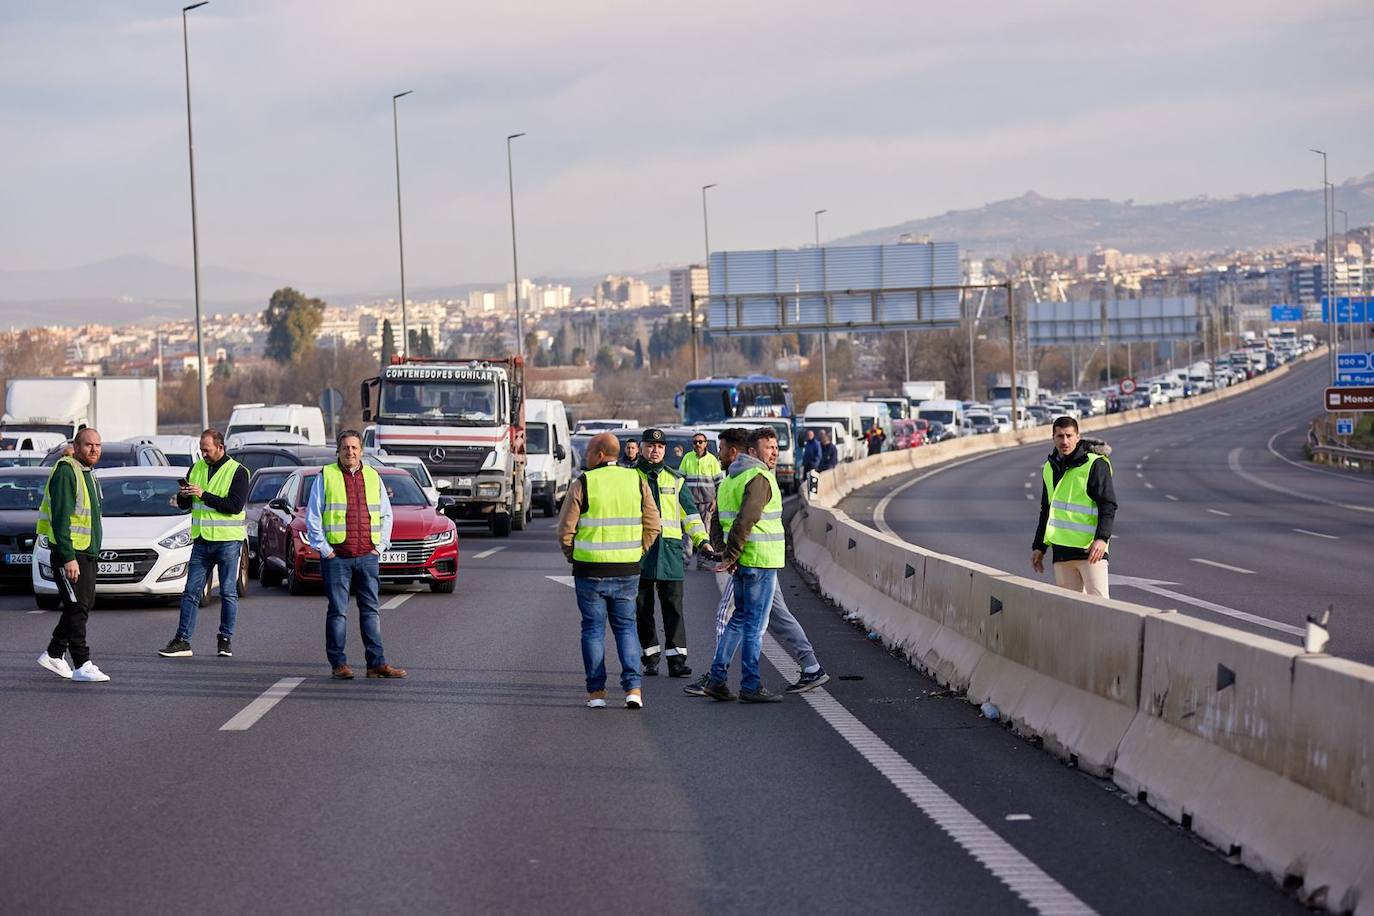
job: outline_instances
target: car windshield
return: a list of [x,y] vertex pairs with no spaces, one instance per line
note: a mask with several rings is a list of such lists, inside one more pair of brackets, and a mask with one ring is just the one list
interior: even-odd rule
[[526,448],[528,454],[537,454],[541,455],[550,454],[549,437],[549,428],[547,423],[539,422],[531,422],[526,425]]
[[14,477],[0,478],[0,511],[37,510],[41,505],[47,478],[42,476]]
[[416,483],[413,478],[394,475],[387,475],[382,478],[382,482],[386,489],[388,497],[393,506],[429,506],[429,501]]
[[178,508],[176,500],[179,485],[175,478],[161,476],[157,477],[120,477],[101,480],[101,513],[103,517],[149,517],[187,515],[191,510]]
[[20,456],[9,455],[5,456],[0,456],[0,467],[25,466],[39,466],[42,462],[42,456]]
[[289,424],[263,424],[243,423],[233,425],[226,430],[225,434],[226,438],[233,435],[242,433],[263,432],[275,433],[282,432],[288,433],[293,431]]
[[248,504],[264,504],[275,496],[280,489],[283,481],[288,475],[286,472],[279,474],[263,474],[255,477],[247,500]]
[[477,425],[497,425],[497,384],[488,380],[455,380],[429,381],[385,380],[382,385],[379,414],[389,421],[410,422],[442,419]]
[[408,472],[415,481],[421,488],[430,487],[434,485],[431,477],[426,466],[422,463],[407,463],[396,465]]
[[175,453],[166,455],[169,465],[172,466],[189,468],[195,464],[195,459],[190,454],[178,454]]

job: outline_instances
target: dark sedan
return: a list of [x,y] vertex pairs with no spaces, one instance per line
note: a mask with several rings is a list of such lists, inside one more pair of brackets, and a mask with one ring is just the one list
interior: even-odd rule
[[46,468],[11,467],[0,469],[0,585],[31,589],[31,563],[38,515],[50,471]]
[[276,496],[286,478],[294,471],[294,467],[286,466],[263,467],[252,474],[249,490],[249,495],[245,505],[246,523],[249,547],[248,562],[250,576],[258,576],[258,521],[269,500]]

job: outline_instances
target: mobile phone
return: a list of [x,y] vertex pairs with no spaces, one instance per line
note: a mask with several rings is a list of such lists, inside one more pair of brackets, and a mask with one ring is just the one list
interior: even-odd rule
[[179,478],[177,482],[180,487],[185,487],[189,486],[189,482],[187,478]]

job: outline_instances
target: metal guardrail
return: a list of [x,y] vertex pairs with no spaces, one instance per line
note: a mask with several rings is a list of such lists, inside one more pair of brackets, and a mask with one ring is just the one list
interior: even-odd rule
[[1368,451],[1328,445],[1309,446],[1314,462],[1326,464],[1338,465],[1366,473],[1374,473],[1374,451]]

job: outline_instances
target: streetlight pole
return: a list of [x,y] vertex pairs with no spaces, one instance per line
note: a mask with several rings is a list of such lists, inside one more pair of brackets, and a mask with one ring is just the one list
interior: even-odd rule
[[404,252],[401,185],[399,158],[399,144],[397,100],[414,92],[412,89],[393,95],[393,136],[394,142],[397,202],[397,213],[400,277],[401,311],[403,344],[402,349],[403,358],[408,357],[408,348],[409,344],[405,282]]
[[1327,302],[1329,365],[1331,376],[1334,380],[1336,374],[1335,369],[1336,363],[1335,348],[1332,342],[1332,330],[1335,326],[1334,304],[1330,290],[1331,259],[1330,244],[1330,228],[1331,220],[1329,212],[1328,194],[1327,190],[1330,186],[1328,179],[1328,156],[1325,150],[1310,148],[1309,151],[1321,156],[1323,161],[1324,242],[1323,257],[1323,288]]
[[194,292],[200,403],[200,415],[201,429],[209,429],[208,406],[208,385],[205,367],[205,353],[202,329],[202,311],[200,285],[200,267],[198,247],[198,235],[191,95],[189,71],[189,52],[187,22],[187,13],[207,4],[210,0],[202,0],[182,8],[183,28],[183,43],[187,112],[188,156],[190,178]]
[[508,179],[511,222],[512,252],[514,279],[514,296],[516,335],[516,354],[523,358],[524,354],[523,323],[520,302],[520,284],[516,238],[516,227],[513,186],[513,171],[511,145],[514,139],[525,136],[524,131],[507,136]]
[[[1355,309],[1350,266],[1348,262],[1349,243],[1348,238],[1349,227],[1348,212],[1343,209],[1333,209],[1333,229],[1334,227],[1334,214],[1340,214],[1343,218],[1343,232],[1341,238],[1342,251],[1341,260],[1345,268],[1345,297],[1349,302],[1349,307],[1351,311],[1353,322]],[[1353,327],[1351,333],[1346,336],[1353,343]]]
[[825,254],[820,242],[820,228],[819,219],[820,215],[827,213],[827,208],[814,211],[813,216],[815,232],[815,244],[821,261],[822,273],[822,297],[823,301],[821,361],[822,379],[822,401],[828,401],[828,331],[827,327],[829,320],[829,296],[825,289],[827,285],[826,274]]
[[[690,305],[689,312],[693,378],[700,378],[699,337],[696,296],[690,292],[691,282],[690,264],[688,270],[689,301]],[[707,274],[708,302],[709,309],[710,260],[709,227],[706,191],[717,186],[714,182],[701,186],[705,261],[705,267]]]

